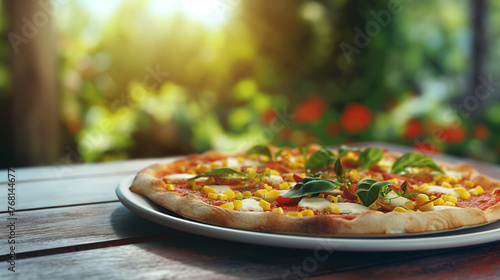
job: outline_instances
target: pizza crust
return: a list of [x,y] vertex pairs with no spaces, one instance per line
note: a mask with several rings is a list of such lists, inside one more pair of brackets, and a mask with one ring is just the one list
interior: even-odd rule
[[[225,153],[213,151],[202,155],[192,155],[172,163],[150,165],[138,173],[130,189],[134,192],[146,196],[154,202],[184,217],[198,221],[221,226],[243,229],[270,232],[312,235],[352,235],[375,234],[396,234],[430,232],[434,231],[454,229],[466,226],[480,225],[500,219],[500,202],[484,211],[476,208],[454,208],[422,212],[394,212],[384,213],[377,211],[366,212],[351,220],[323,215],[319,215],[304,217],[293,217],[273,212],[245,212],[230,210],[205,203],[195,195],[191,194],[183,196],[176,192],[164,190],[164,183],[161,179],[164,175],[175,172],[177,164],[188,163],[194,160],[216,160],[231,156],[238,156],[242,153]],[[467,164],[451,165],[440,163],[445,169],[463,172],[470,172],[472,181],[482,186],[486,192],[491,192],[500,197],[500,182],[480,174]]]

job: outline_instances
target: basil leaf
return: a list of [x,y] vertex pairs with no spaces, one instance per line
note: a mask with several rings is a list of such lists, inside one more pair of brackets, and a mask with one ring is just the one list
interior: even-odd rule
[[344,175],[343,168],[341,164],[340,158],[336,158],[338,159],[335,161],[334,167],[334,171],[337,176],[342,176]]
[[282,196],[287,197],[302,197],[309,194],[314,194],[326,191],[330,191],[337,187],[342,185],[341,183],[322,178],[306,177],[300,181],[289,191]]
[[360,153],[357,164],[363,169],[368,169],[381,160],[383,156],[383,151],[379,148],[375,147],[372,147],[365,149]]
[[426,167],[441,173],[444,174],[443,170],[437,166],[437,164],[429,157],[425,155],[418,153],[414,152],[410,152],[403,155],[394,162],[391,169],[391,172],[396,174],[405,171],[405,167]]
[[267,156],[271,161],[273,157],[268,147],[266,146],[261,145],[257,145],[253,147],[246,152],[247,155],[254,154]]
[[278,158],[278,156],[280,156],[284,149],[284,147],[281,147],[276,153],[274,157],[276,161]]
[[305,169],[313,170],[324,169],[328,168],[337,158],[335,157],[331,151],[324,147],[321,148],[321,149],[312,154],[305,164]]
[[387,186],[394,184],[393,182],[389,181],[383,181],[379,182],[373,179],[366,178],[358,182],[357,188],[357,194],[363,205],[368,206],[374,203],[377,199],[382,189]]
[[194,178],[187,179],[190,180],[204,177],[215,176],[223,176],[228,175],[235,174],[243,176],[247,176],[246,175],[244,172],[238,171],[228,167],[218,167],[220,168],[215,168],[206,172],[193,177]]
[[405,180],[403,184],[402,184],[400,189],[404,195],[404,192],[405,194],[408,188],[408,184],[409,186],[408,180]]
[[341,145],[338,150],[339,155],[340,157],[345,155],[346,154],[351,151],[354,152],[359,152],[360,150],[355,148],[351,148],[345,145]]

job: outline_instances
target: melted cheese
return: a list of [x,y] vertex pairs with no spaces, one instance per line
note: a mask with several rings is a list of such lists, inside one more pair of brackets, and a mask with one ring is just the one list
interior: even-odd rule
[[434,210],[452,209],[460,209],[459,207],[453,206],[439,205],[435,205],[434,208]]
[[[226,159],[226,160],[228,164],[228,167],[232,167],[253,166],[262,166],[263,164],[262,162],[248,159],[245,159],[241,164],[238,160],[238,158],[230,157]],[[222,160],[218,160],[213,162],[216,163],[222,166]]]
[[410,200],[404,197],[400,197],[392,199],[383,199],[386,198],[390,198],[397,197],[398,195],[392,192],[390,192],[383,198],[379,200],[392,209],[399,206],[404,208],[406,202],[410,201]]
[[451,194],[456,197],[460,197],[460,195],[452,188],[447,188],[439,186],[433,185],[432,186],[428,186],[430,187],[423,192],[430,194],[434,194],[436,193],[446,195]]
[[277,175],[272,175],[269,177],[264,177],[263,180],[267,183],[273,185],[279,185],[279,184],[284,182],[283,178],[281,176]]
[[[300,207],[309,209],[313,210],[326,211],[327,206],[333,203],[325,199],[321,198],[309,197],[305,197],[301,199],[298,205]],[[350,203],[346,202],[344,203],[335,203],[340,209],[342,214],[357,214],[371,210],[367,207],[356,203]]]
[[[164,177],[166,183],[173,183],[171,184],[180,183],[185,183],[187,180],[192,178],[196,176],[197,175],[185,173],[180,173],[178,174],[171,174]],[[198,178],[194,180],[197,181],[202,181],[207,179],[205,178]]]
[[243,199],[242,202],[243,205],[240,208],[239,207],[237,211],[248,211],[263,212],[263,208],[259,205],[259,201],[252,199]]
[[222,194],[225,190],[230,189],[230,186],[226,185],[209,185],[209,187],[213,188],[217,194]]

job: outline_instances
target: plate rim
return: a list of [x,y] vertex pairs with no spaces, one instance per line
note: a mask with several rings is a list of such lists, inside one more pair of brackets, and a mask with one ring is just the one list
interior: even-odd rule
[[[116,196],[124,206],[136,214],[146,219],[162,225],[195,234],[226,240],[260,245],[301,249],[324,249],[328,250],[369,252],[384,251],[413,251],[442,249],[469,246],[492,242],[500,240],[500,221],[493,222],[499,224],[498,228],[485,230],[480,227],[474,228],[472,233],[460,233],[459,229],[438,236],[430,235],[407,236],[392,236],[382,237],[362,236],[358,237],[324,236],[306,236],[287,234],[252,231],[218,226],[177,217],[161,212],[145,203],[154,203],[146,197],[132,192],[129,188],[135,176],[125,177],[115,189]],[[140,199],[147,202],[141,204]]]

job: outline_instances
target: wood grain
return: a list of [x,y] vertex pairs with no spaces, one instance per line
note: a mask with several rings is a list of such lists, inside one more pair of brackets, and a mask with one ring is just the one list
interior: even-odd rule
[[[68,179],[57,181],[27,182],[20,182],[16,184],[16,205],[15,209],[18,211],[22,210],[31,209],[66,206],[80,204],[84,204],[114,201],[118,201],[117,197],[115,193],[115,189],[122,180],[133,175],[114,175],[107,176],[88,178]],[[0,186],[0,201],[7,201],[7,184]],[[8,209],[0,209],[0,213],[4,212]]]
[[[356,279],[378,279],[391,277],[408,268],[415,273],[404,274],[406,279],[427,269],[432,259],[443,260],[440,264],[435,266],[427,275],[447,272],[450,265],[443,265],[445,261],[458,259],[457,263],[468,258],[467,254],[478,256],[477,261],[487,262],[486,258],[490,258],[498,254],[500,244],[491,250],[478,247],[467,250],[444,250],[420,252],[388,253],[333,252],[267,247],[220,240],[188,234],[166,240],[90,250],[24,259],[19,261],[19,268],[22,272],[17,275],[18,279],[45,279],[55,275],[63,279],[101,279],[105,278],[116,279],[234,279],[238,278],[265,279],[302,279],[315,276],[328,275],[320,279],[340,279],[360,275]],[[393,270],[391,265],[395,262],[406,265],[398,270]],[[431,255],[427,262],[421,262],[416,259]],[[7,275],[5,270],[0,270],[0,277]],[[360,274],[364,267],[370,273]],[[497,267],[488,267],[493,271],[497,271]],[[334,274],[340,271],[351,271],[346,273]]]
[[[130,174],[132,175],[151,164],[162,162],[167,162],[175,160],[177,157],[129,160],[125,161],[118,161],[98,163],[73,164],[73,157],[77,157],[77,155],[72,156],[71,156],[70,152],[64,160],[54,161],[50,166],[23,168],[13,168],[16,170],[17,182],[38,181],[56,181],[65,179],[86,178],[103,175],[123,174],[122,175]],[[0,170],[0,184],[3,184],[7,183],[7,170]],[[1,175],[5,173],[5,177]]]
[[[90,244],[108,241],[115,241],[133,238],[157,236],[173,232],[173,229],[159,225],[142,218],[131,212],[118,202],[104,204],[51,209],[21,212],[16,213],[17,220],[15,229],[18,240],[17,253],[21,256],[27,252],[37,251]],[[1,214],[0,220],[6,221],[8,214]],[[0,260],[2,260],[7,256],[1,255]],[[59,249],[54,252],[62,251]]]
[[432,279],[469,279],[474,280],[478,279],[487,280],[493,280],[500,279],[500,241],[492,244],[484,246],[459,250],[452,253],[426,257],[417,259],[410,262],[404,261],[394,263],[389,266],[380,266],[357,270],[356,273],[347,272],[331,275],[327,275],[311,278],[311,280],[330,279],[334,278],[337,279],[360,280],[371,279],[385,279],[390,278],[391,280],[406,279],[421,279],[425,280]]

